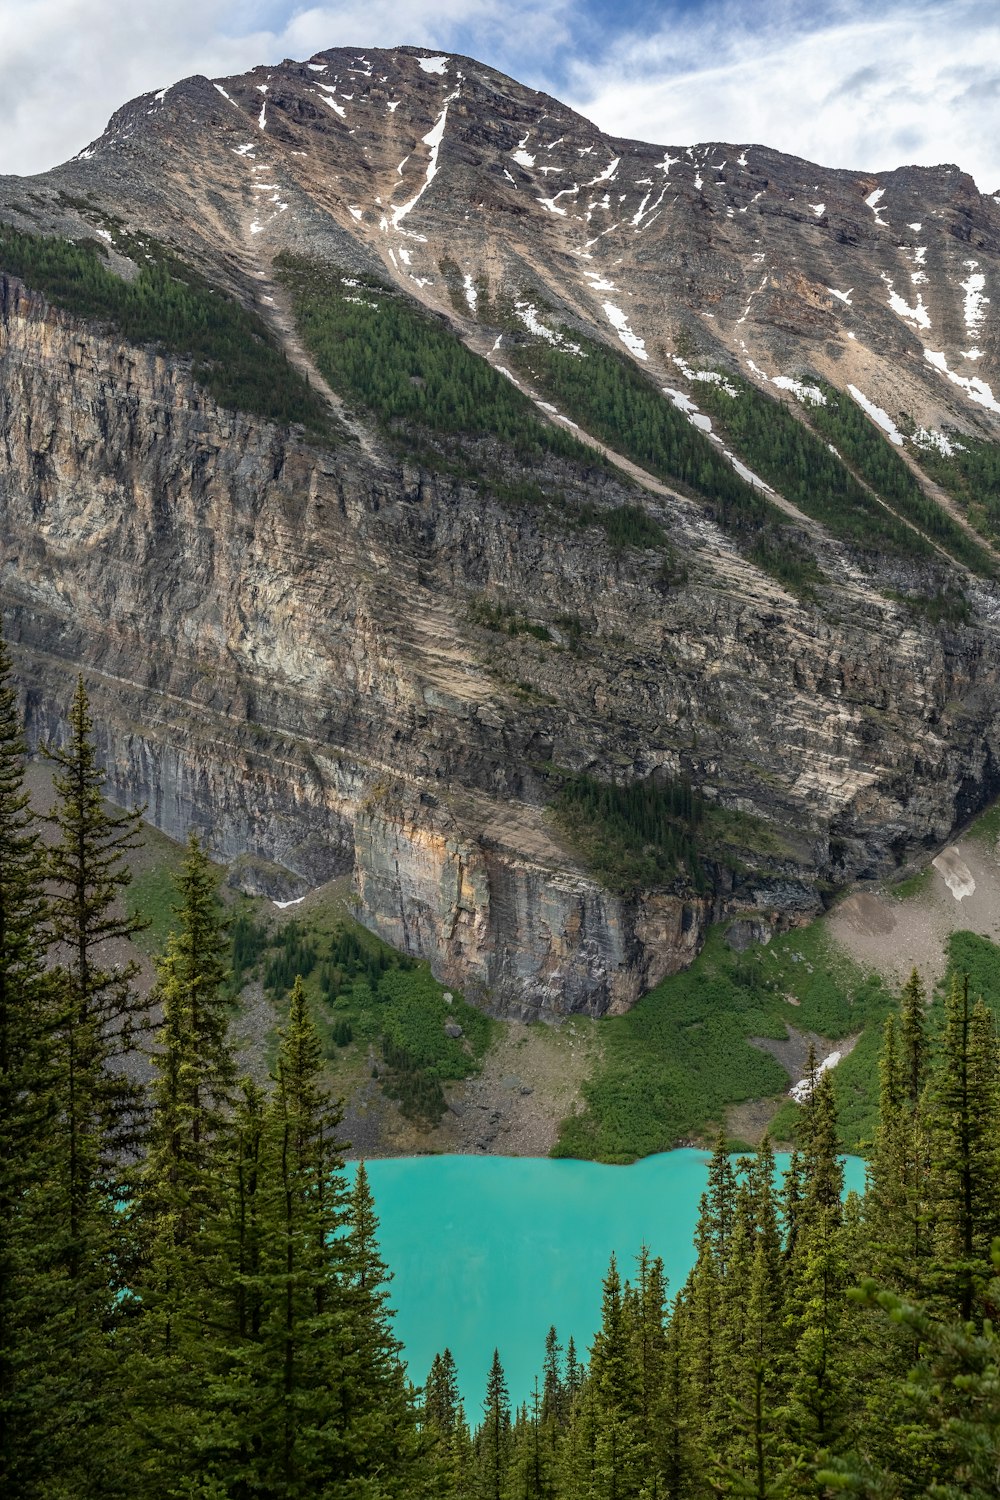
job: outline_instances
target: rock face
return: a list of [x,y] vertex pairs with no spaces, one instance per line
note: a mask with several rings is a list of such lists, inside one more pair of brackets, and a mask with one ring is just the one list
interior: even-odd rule
[[[335,451],[211,402],[184,364],[73,319],[0,270],[0,579],[5,616],[34,738],[57,737],[77,671],[84,671],[114,792],[176,836],[197,825],[221,857],[251,863],[259,886],[270,861],[308,884],[352,871],[364,921],[489,1008],[523,1016],[620,1010],[693,957],[713,914],[756,923],[816,907],[825,884],[885,873],[916,847],[938,843],[1000,787],[1000,603],[995,586],[966,579],[970,623],[933,628],[896,600],[915,580],[895,563],[874,574],[810,522],[830,585],[804,604],[738,554],[693,498],[643,480],[642,501],[684,560],[686,581],[664,581],[655,555],[611,546],[599,527],[570,527],[398,455],[360,415]],[[676,385],[692,342],[781,395],[782,381],[812,371],[924,426],[996,438],[997,322],[989,297],[1000,249],[1000,209],[955,168],[871,177],[828,171],[755,147],[662,148],[607,139],[579,116],[464,58],[433,64],[407,48],[394,53],[332,53],[218,83],[196,78],[125,107],[81,159],[35,180],[0,179],[0,221],[78,236],[112,220],[160,237],[269,319],[295,363],[310,368],[271,270],[281,248],[381,274],[442,315],[471,348],[498,362],[497,330],[477,314],[477,285],[505,294],[526,321],[543,298],[558,317],[628,352],[662,384]],[[721,805],[756,814],[781,834],[785,850],[730,878],[714,901],[657,891],[619,898],[586,873],[545,816],[548,764],[623,780],[681,771]],[[636,494],[605,472],[550,459],[536,478],[571,498],[634,505]],[[474,606],[485,597],[544,627],[539,636],[491,630]]]

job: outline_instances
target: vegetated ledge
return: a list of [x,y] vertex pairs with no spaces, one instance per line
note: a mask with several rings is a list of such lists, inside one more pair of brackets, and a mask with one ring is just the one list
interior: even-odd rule
[[654,776],[622,785],[583,774],[552,770],[548,773],[557,784],[551,808],[552,819],[591,871],[608,889],[625,898],[655,889],[702,897],[729,892],[746,876],[786,868],[794,850],[764,819],[710,802],[688,780]]
[[68,314],[109,327],[129,344],[153,346],[191,361],[192,378],[222,407],[243,411],[284,426],[301,425],[312,438],[331,444],[339,440],[338,425],[323,401],[275,343],[262,319],[216,288],[159,242],[117,231],[118,253],[134,260],[136,274],[130,281],[117,274],[107,259],[107,247],[95,238],[76,241],[22,232],[0,222],[0,275],[9,274]]

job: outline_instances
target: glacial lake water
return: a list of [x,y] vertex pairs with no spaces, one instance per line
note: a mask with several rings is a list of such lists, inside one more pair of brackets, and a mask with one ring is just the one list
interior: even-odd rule
[[[663,1259],[672,1295],[680,1288],[693,1262],[692,1237],[707,1176],[708,1153],[682,1148],[622,1168],[577,1161],[461,1155],[372,1160],[366,1164],[381,1223],[381,1252],[395,1275],[390,1287],[396,1332],[404,1344],[411,1379],[422,1384],[434,1354],[449,1346],[455,1358],[468,1417],[477,1421],[493,1349],[498,1347],[514,1402],[527,1398],[536,1372],[540,1375],[546,1331],[553,1322],[564,1345],[570,1333],[584,1356],[599,1324],[601,1281],[614,1250],[624,1277],[632,1272],[635,1256],[643,1243]],[[845,1159],[846,1188],[864,1189],[864,1163],[858,1158]],[[788,1157],[777,1158],[783,1171]]]

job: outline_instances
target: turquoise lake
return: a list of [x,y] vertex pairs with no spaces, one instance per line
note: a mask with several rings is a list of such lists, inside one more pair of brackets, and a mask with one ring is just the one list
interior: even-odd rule
[[[635,1256],[644,1242],[664,1261],[672,1295],[680,1288],[693,1262],[692,1237],[707,1176],[708,1153],[687,1148],[649,1158],[628,1167],[613,1167],[578,1161],[478,1156],[439,1156],[371,1160],[367,1166],[381,1224],[381,1250],[394,1274],[390,1289],[397,1335],[404,1343],[411,1379],[422,1384],[434,1354],[449,1346],[456,1360],[468,1418],[477,1421],[493,1348],[499,1348],[513,1401],[525,1400],[541,1367],[546,1330],[554,1322],[564,1346],[570,1334],[584,1356],[599,1323],[601,1281],[614,1250],[624,1277],[631,1274]],[[846,1187],[863,1190],[865,1164],[858,1158],[845,1159]]]

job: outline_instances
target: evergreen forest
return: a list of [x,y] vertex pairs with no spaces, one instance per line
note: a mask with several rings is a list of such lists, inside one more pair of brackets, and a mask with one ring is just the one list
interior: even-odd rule
[[[139,814],[108,809],[84,684],[77,686],[65,742],[49,751],[57,796],[43,841],[24,789],[25,749],[6,652],[0,646],[0,1492],[6,1500],[252,1500],[685,1500],[853,1495],[885,1500],[995,1498],[1000,1474],[1000,1341],[993,1325],[1000,1299],[1000,1050],[991,1011],[960,975],[941,1004],[929,1008],[915,972],[885,1022],[866,1194],[844,1197],[833,1083],[813,1062],[790,1169],[779,1184],[769,1143],[735,1162],[720,1139],[711,1162],[688,1279],[672,1289],[651,1246],[624,1272],[613,1259],[603,1283],[600,1327],[586,1352],[550,1330],[528,1400],[511,1399],[499,1351],[486,1371],[481,1410],[464,1411],[448,1346],[448,1289],[441,1292],[441,1351],[418,1389],[394,1334],[376,1213],[363,1163],[347,1183],[339,1107],[322,1086],[322,1045],[294,962],[309,951],[301,930],[283,944],[270,984],[287,989],[287,1012],[268,1087],[240,1078],[229,1042],[232,944],[206,856],[192,838],[177,877],[176,919],[157,961],[154,1037],[118,943],[139,925],[123,899]],[[697,820],[695,801],[678,787],[669,816]],[[343,943],[336,960],[341,971],[372,959]],[[241,963],[262,956],[252,932],[242,932]]]
[[10,273],[66,311],[104,324],[132,344],[148,345],[191,359],[193,377],[217,403],[284,424],[301,423],[312,436],[331,443],[338,437],[326,404],[279,350],[261,318],[215,288],[170,251],[152,240],[139,241],[119,230],[116,236],[123,254],[133,257],[138,271],[131,281],[116,273],[107,259],[106,247],[96,240],[77,241],[22,232],[0,223],[0,272]]

